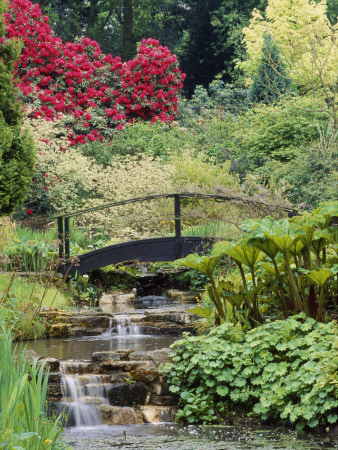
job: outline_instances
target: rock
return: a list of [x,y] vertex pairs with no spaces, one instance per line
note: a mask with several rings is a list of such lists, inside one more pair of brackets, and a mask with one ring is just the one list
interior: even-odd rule
[[148,402],[152,405],[161,406],[170,406],[178,404],[178,397],[173,395],[163,395],[157,396],[159,395],[152,394],[150,397],[150,401]]
[[148,403],[150,396],[149,390],[144,383],[138,382],[133,383],[119,383],[112,385],[110,389],[107,389],[107,397],[109,401],[110,405],[126,406],[139,405],[144,405]]
[[39,355],[33,350],[25,350],[24,357],[24,359],[28,360],[29,364],[33,364],[33,362],[37,359],[39,359]]
[[169,386],[167,383],[159,382],[161,383],[157,383],[152,386],[153,393],[158,396],[164,395],[168,395],[169,393]]
[[135,351],[132,355],[133,360],[145,361],[149,361],[152,360],[152,355],[151,357],[152,352],[144,351]]
[[195,299],[195,295],[191,293],[186,292],[174,289],[169,289],[166,293],[169,299],[176,301],[190,301]]
[[49,370],[52,372],[58,372],[60,368],[60,361],[54,358],[43,358],[39,360],[39,365],[46,361],[46,363],[44,368],[45,370]]
[[155,382],[159,378],[159,374],[157,370],[134,370],[130,372],[130,374],[131,378],[135,381],[140,381],[149,386],[150,385]]
[[150,326],[146,325],[147,326],[142,326],[142,334],[149,335],[160,335],[161,333],[161,331],[159,327]]
[[106,351],[104,352],[94,352],[92,355],[92,360],[96,362],[100,362],[108,360],[120,360],[120,358],[121,354],[115,351]]
[[110,382],[114,384],[119,383],[124,383],[128,377],[128,373],[122,372],[118,372],[120,373],[116,373],[110,376]]
[[51,337],[69,337],[71,333],[72,325],[73,324],[67,323],[59,323],[55,324],[52,324],[49,329],[47,334]]
[[172,313],[167,315],[167,319],[168,321],[180,324],[189,324],[197,320],[198,316],[196,316],[196,315],[184,312],[185,313],[179,312],[181,313]]
[[172,351],[172,350],[168,348],[164,348],[162,349],[153,351],[152,354],[152,358],[154,362],[157,367],[161,365],[165,364],[171,361],[171,359],[169,356],[169,355]]
[[101,307],[101,305],[112,305],[113,298],[111,294],[103,293],[99,300],[99,307]]
[[102,373],[108,373],[111,371],[115,370],[120,371],[129,372],[136,369],[141,370],[146,370],[150,368],[150,362],[144,361],[122,361],[110,360],[104,362],[100,364],[100,367],[99,372]]
[[122,425],[135,424],[139,423],[137,416],[133,408],[127,407],[122,407],[106,405],[100,405],[99,408],[101,416],[101,421],[108,425]]
[[124,349],[126,350],[117,350],[117,353],[120,354],[120,360],[123,361],[129,360],[131,358],[129,358],[131,353],[134,353],[134,350],[128,349]]
[[177,413],[176,407],[172,406],[156,406],[148,405],[146,406],[141,406],[140,409],[144,422],[148,423],[157,422],[173,422],[175,417],[176,411]]
[[55,373],[49,372],[48,379],[49,380],[49,384],[53,383],[58,384],[60,384],[61,379],[61,375],[60,372]]
[[103,294],[99,300],[99,308],[102,310],[106,310],[106,307],[109,306],[121,304],[129,303],[134,301],[136,296],[136,289],[133,289],[133,290],[129,292],[117,291],[109,293],[103,293]]
[[90,396],[86,396],[83,398],[83,402],[84,404],[95,405],[99,405],[105,403],[105,399],[104,399],[101,397]]

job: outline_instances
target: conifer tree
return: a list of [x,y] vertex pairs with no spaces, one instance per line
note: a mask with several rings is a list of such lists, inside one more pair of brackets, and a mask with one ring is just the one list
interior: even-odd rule
[[295,92],[292,82],[288,75],[286,68],[282,60],[280,52],[272,37],[269,33],[265,33],[263,46],[261,63],[249,91],[249,97],[252,102],[262,102],[268,104],[278,101],[281,96],[290,93],[290,94]]
[[0,215],[10,214],[24,201],[31,183],[34,166],[35,156],[35,151],[34,144],[27,132],[21,130],[22,126],[22,117],[16,88],[13,81],[13,73],[15,60],[18,58],[20,50],[19,42],[6,39],[5,33],[4,14],[7,7],[7,0],[0,0]]

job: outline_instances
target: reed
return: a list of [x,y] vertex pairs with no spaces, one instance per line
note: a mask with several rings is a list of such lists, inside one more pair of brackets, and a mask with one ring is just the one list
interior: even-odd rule
[[38,450],[42,449],[57,450],[69,448],[62,440],[62,429],[60,425],[60,417],[48,418],[45,411],[48,381],[48,374],[45,370],[45,364],[38,365],[36,360],[31,366],[25,358],[25,348],[21,346],[12,347],[11,332],[1,328],[0,333],[0,448],[13,449]]

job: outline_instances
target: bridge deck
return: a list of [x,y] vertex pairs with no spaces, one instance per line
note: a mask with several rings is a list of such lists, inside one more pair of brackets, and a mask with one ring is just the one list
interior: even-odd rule
[[191,253],[200,252],[213,242],[213,238],[203,237],[182,237],[180,240],[180,248],[177,247],[177,239],[174,237],[158,237],[160,238],[145,239],[141,240],[124,242],[94,250],[78,256],[78,262],[74,265],[66,264],[62,270],[66,273],[68,269],[70,275],[74,275],[76,271],[81,274],[113,264],[135,260],[143,262],[173,261],[180,257],[184,257]]

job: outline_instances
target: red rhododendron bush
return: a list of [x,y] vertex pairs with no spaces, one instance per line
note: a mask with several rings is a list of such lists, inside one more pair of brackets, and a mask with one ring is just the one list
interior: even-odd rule
[[32,108],[31,116],[35,118],[43,117],[49,120],[54,119],[60,113],[67,113],[70,130],[71,144],[83,143],[112,137],[115,129],[121,129],[127,123],[131,123],[137,119],[168,122],[172,121],[177,111],[177,93],[183,85],[182,81],[186,76],[179,70],[176,56],[171,54],[168,48],[160,46],[158,41],[151,39],[143,40],[139,48],[137,56],[134,60],[122,63],[120,57],[113,57],[102,53],[97,42],[84,37],[80,42],[64,42],[55,36],[48,23],[48,17],[42,15],[39,5],[26,0],[10,0],[9,8],[5,16],[7,31],[6,38],[16,38],[22,41],[22,53],[17,64],[16,75],[23,102]]

